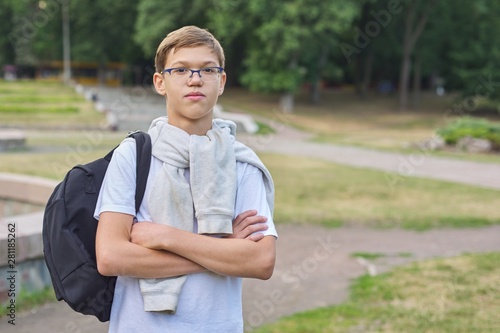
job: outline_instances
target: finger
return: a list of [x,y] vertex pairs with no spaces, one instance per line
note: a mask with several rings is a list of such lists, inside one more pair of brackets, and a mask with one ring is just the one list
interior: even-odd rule
[[264,231],[268,229],[268,225],[264,223],[256,223],[258,224],[253,224],[248,226],[243,230],[247,231],[250,234],[255,233],[260,231]]
[[257,233],[253,234],[245,238],[246,239],[256,242],[264,238],[265,237],[263,233]]
[[242,230],[252,225],[258,224],[262,224],[268,221],[266,216],[259,215],[255,215],[257,216],[251,216],[246,218],[237,225],[233,227],[235,227],[235,229]]
[[255,233],[267,230],[268,226],[267,225],[263,223],[258,223],[260,224],[254,224],[250,225],[243,229],[236,232],[234,236],[237,238],[241,238],[244,239]]
[[248,210],[246,211],[241,213],[237,216],[233,222],[233,226],[237,226],[243,221],[248,218],[257,214],[257,211],[255,210]]

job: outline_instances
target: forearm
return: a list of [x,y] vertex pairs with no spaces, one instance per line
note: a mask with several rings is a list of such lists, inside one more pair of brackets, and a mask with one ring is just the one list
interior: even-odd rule
[[130,232],[132,225],[133,217],[125,214],[115,213],[103,213],[100,218],[96,238],[96,253],[98,270],[101,274],[111,276],[131,276],[143,278],[156,278],[169,277],[206,271],[206,269],[197,264],[192,261],[170,252],[150,249],[130,242]]
[[[160,250],[153,250],[128,242],[123,242],[100,252],[97,257],[98,267],[101,274],[111,276],[131,276],[141,278],[164,278],[207,271],[206,269],[190,260],[182,257],[174,253]],[[120,250],[115,252],[115,248]]]
[[131,242],[147,248],[168,251],[190,260],[209,270],[222,275],[242,277],[250,277],[264,279],[268,279],[272,274],[274,267],[276,253],[274,236],[262,236],[254,233],[266,230],[267,226],[263,223],[267,218],[263,216],[258,216],[256,210],[240,213],[233,223],[234,234],[227,238],[218,238],[196,234],[166,225],[143,222],[134,224],[131,234]]
[[172,232],[169,232],[163,244],[163,248],[195,262],[211,271],[222,275],[266,279],[270,278],[274,269],[275,257],[275,238],[272,236],[268,236],[257,242],[241,239],[223,239],[200,235],[195,234],[178,229],[172,228]]

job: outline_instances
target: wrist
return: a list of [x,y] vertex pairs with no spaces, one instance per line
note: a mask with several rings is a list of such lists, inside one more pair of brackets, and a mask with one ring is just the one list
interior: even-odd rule
[[179,237],[178,233],[183,230],[181,230],[171,226],[165,225],[164,226],[164,232],[162,232],[159,241],[160,249],[168,251],[173,252],[173,247],[175,240]]

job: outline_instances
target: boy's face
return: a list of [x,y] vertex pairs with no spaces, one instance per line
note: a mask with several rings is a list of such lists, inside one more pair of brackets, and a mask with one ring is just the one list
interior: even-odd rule
[[[205,81],[195,72],[190,79],[188,74],[182,80],[167,73],[161,74],[156,72],[153,79],[157,92],[167,98],[167,111],[169,119],[169,123],[183,129],[191,134],[205,134],[212,126],[212,112],[213,108],[223,91],[226,80],[226,75],[223,71],[215,81]],[[196,70],[207,67],[221,66],[215,53],[208,46],[196,46],[198,47],[182,48],[170,51],[167,57],[164,69],[182,67]]]

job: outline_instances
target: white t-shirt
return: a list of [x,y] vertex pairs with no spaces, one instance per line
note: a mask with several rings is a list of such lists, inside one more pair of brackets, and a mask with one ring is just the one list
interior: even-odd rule
[[[176,314],[172,315],[163,313],[147,312],[143,311],[143,301],[139,286],[139,280],[132,277],[119,276],[116,285],[110,321],[109,332],[123,333],[130,332],[177,332],[181,333],[190,332],[204,333],[243,332],[242,303],[241,297],[242,279],[220,275],[210,272],[188,275],[180,295]],[[96,219],[101,212],[108,211],[135,215],[136,150],[134,139],[127,139],[115,150],[104,180],[96,207],[95,215]],[[238,187],[235,206],[235,216],[248,209],[256,209],[260,215],[266,215],[268,228],[263,234],[277,236],[275,228],[266,198],[262,172],[257,168],[248,164],[237,162]],[[152,157],[148,181],[144,198],[137,216],[137,221],[151,221],[148,206],[149,194],[156,175],[162,166],[162,161]],[[195,219],[193,231],[197,228]],[[188,169],[185,176],[189,179]]]

